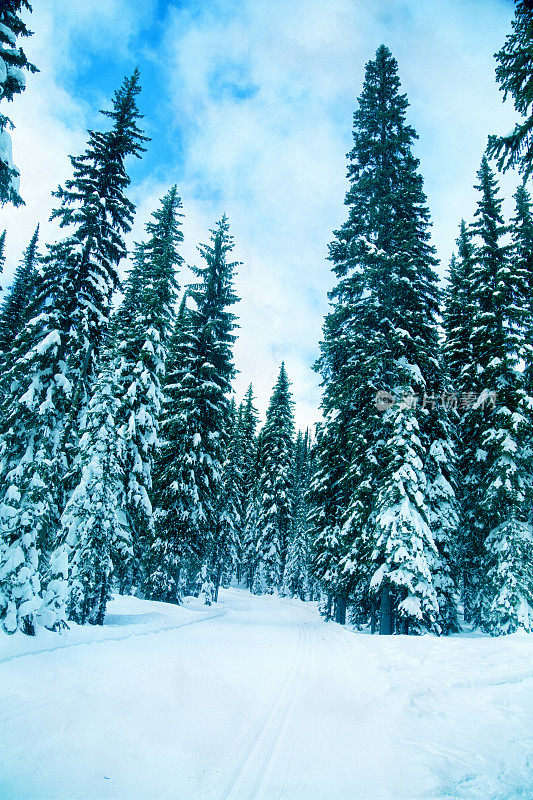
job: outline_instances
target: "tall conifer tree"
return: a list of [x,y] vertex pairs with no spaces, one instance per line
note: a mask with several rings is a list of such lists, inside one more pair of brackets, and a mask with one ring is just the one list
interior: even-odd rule
[[127,514],[133,537],[134,567],[138,571],[151,538],[153,463],[159,442],[159,423],[162,407],[168,346],[175,322],[175,307],[178,288],[176,272],[183,262],[178,248],[183,239],[181,228],[181,200],[177,192],[177,186],[173,186],[160,201],[160,205],[146,226],[147,240],[136,248],[133,267],[130,274],[123,312],[119,314],[116,326],[117,356],[114,363],[122,399],[120,410],[124,441],[123,470],[126,482]]
[[19,265],[16,269],[13,282],[0,308],[0,351],[7,352],[11,347],[16,337],[28,320],[34,298],[37,291],[37,265],[39,261],[38,244],[39,224],[36,229]]
[[5,264],[5,249],[6,233],[5,229],[0,235],[0,275],[3,271],[3,268]]
[[251,383],[241,405],[242,409],[240,420],[240,440],[241,444],[240,461],[242,477],[241,485],[242,491],[241,503],[242,513],[239,533],[240,549],[239,568],[239,578],[243,578],[250,589],[253,585],[253,579],[257,561],[257,499],[256,495],[257,473],[257,439],[256,434],[258,413],[254,403],[253,387]]
[[[429,522],[427,460],[432,442],[447,436],[446,409],[432,397],[445,391],[445,378],[439,361],[438,328],[439,295],[434,252],[429,240],[429,218],[418,161],[410,150],[417,134],[406,122],[407,98],[401,94],[396,61],[385,46],[378,48],[375,60],[367,64],[363,89],[354,118],[354,147],[349,156],[348,220],[338,232],[329,250],[338,282],[331,295],[334,307],[326,323],[319,368],[323,376],[326,427],[317,448],[340,439],[333,433],[339,418],[346,424],[344,450],[350,460],[333,486],[345,506],[331,546],[338,561],[322,571],[344,585],[344,596],[351,595],[361,604],[365,591],[369,610],[373,596],[381,608],[380,632],[392,633],[394,613],[402,630],[416,630],[422,626],[441,631],[434,575],[441,569],[439,552]],[[323,459],[318,451],[317,462],[320,470]]]
[[148,591],[151,595],[163,585],[168,599],[178,599],[179,576],[184,570],[192,580],[194,571],[201,571],[203,584],[212,588],[216,569],[213,559],[220,531],[220,518],[217,512],[229,431],[231,381],[234,375],[232,348],[235,339],[236,317],[229,309],[238,300],[233,289],[234,273],[238,263],[228,260],[234,246],[225,215],[211,232],[210,242],[199,249],[204,264],[194,270],[200,281],[187,291],[194,304],[187,312],[180,324],[172,370],[168,376],[166,391],[168,398],[163,426],[163,441],[158,462],[156,498],[158,508],[156,536],[151,557],[153,568],[148,580]]
[[474,254],[474,250],[470,235],[464,220],[461,220],[460,231],[457,241],[458,253],[452,257],[449,271],[448,282],[445,298],[444,322],[446,331],[446,340],[444,346],[445,358],[453,388],[457,392],[461,392],[463,388],[461,377],[462,371],[471,360],[471,345],[470,341],[472,318],[472,301],[469,295]]
[[293,478],[293,494],[294,502],[292,534],[289,540],[283,579],[283,592],[299,598],[305,601],[310,590],[310,552],[308,534],[308,510],[307,493],[309,488],[310,470],[310,451],[309,432],[298,431],[295,447]]
[[489,136],[489,155],[498,158],[498,169],[503,170],[517,166],[527,180],[533,169],[533,65],[531,57],[531,43],[533,39],[533,9],[530,0],[516,0],[515,16],[512,25],[512,33],[508,35],[505,43],[495,57],[497,61],[496,76],[506,100],[508,93],[512,96],[515,108],[523,118],[508,135],[501,136]]
[[[153,458],[158,441],[158,429],[161,401],[161,384],[164,380],[167,342],[173,324],[176,284],[175,268],[181,261],[177,247],[182,238],[179,223],[181,203],[174,186],[165,196],[147,226],[148,240],[137,247],[124,304],[126,310],[118,314],[106,357],[106,366],[98,382],[87,413],[86,429],[79,445],[81,466],[79,482],[62,516],[62,525],[71,563],[70,612],[77,621],[102,622],[112,573],[118,569],[122,591],[126,589],[139,574],[143,551],[147,547],[152,520],[151,495]],[[102,522],[92,532],[85,532],[84,519],[78,505],[84,496],[83,512]]]
[[[109,318],[112,293],[119,283],[116,268],[125,251],[123,236],[130,228],[135,208],[123,193],[130,182],[123,163],[128,155],[140,155],[145,138],[137,126],[139,115],[136,104],[139,75],[137,70],[114,95],[111,111],[101,112],[114,123],[107,133],[89,131],[89,145],[83,156],[71,158],[75,176],[56,192],[62,203],[52,216],[59,219],[61,227],[71,228],[70,235],[49,247],[39,291],[32,308],[33,317],[16,339],[11,350],[6,385],[10,386],[2,403],[0,437],[0,480],[3,494],[0,504],[0,615],[11,631],[14,624],[31,634],[35,628],[35,614],[39,607],[39,571],[44,578],[47,586],[40,613],[48,626],[59,627],[64,624],[68,569],[61,542],[58,556],[53,555],[60,516],[65,504],[66,475],[71,466],[76,424],[89,396],[89,381],[100,352]],[[43,552],[38,572],[35,552],[39,549]]]
[[[26,72],[34,73],[38,69],[28,61],[21,47],[17,45],[17,37],[29,37],[31,33],[19,13],[24,10],[33,11],[28,0],[3,0],[0,6],[0,100],[11,101],[18,94],[24,91],[26,83]],[[9,202],[19,207],[23,202],[19,194],[20,173],[12,160],[12,149],[9,131],[14,126],[8,116],[0,112],[0,206]]]
[[293,415],[293,404],[289,381],[283,362],[272,394],[267,412],[266,421],[260,435],[260,466],[258,485],[259,512],[258,517],[258,553],[265,590],[270,594],[281,586],[287,553],[287,547],[292,530],[294,506],[294,499],[292,495],[293,443],[294,420]]
[[471,340],[473,358],[466,371],[474,401],[465,410],[461,424],[462,467],[467,515],[470,560],[467,566],[470,579],[474,621],[492,634],[511,632],[520,626],[530,629],[532,624],[533,592],[533,563],[527,503],[529,473],[526,456],[526,445],[531,436],[530,417],[525,411],[529,403],[526,396],[524,374],[520,364],[523,347],[524,326],[529,304],[527,273],[519,262],[511,268],[509,248],[504,239],[507,229],[503,219],[497,181],[485,156],[479,171],[477,188],[480,194],[473,227],[476,245],[471,287],[474,309]]

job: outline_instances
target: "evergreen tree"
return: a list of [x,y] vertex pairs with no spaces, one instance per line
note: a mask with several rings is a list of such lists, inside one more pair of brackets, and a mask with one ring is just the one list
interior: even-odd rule
[[[22,10],[33,11],[27,0],[4,0],[0,6],[0,100],[12,101],[14,96],[24,91],[26,83],[25,71],[36,72],[37,68],[28,61],[21,47],[16,46],[17,37],[29,37],[31,33],[19,15]],[[18,191],[20,174],[12,160],[11,138],[9,132],[14,126],[10,119],[0,112],[0,206],[9,202],[17,206],[23,203]]]
[[242,434],[242,406],[237,417],[234,399],[232,400],[228,417],[228,429],[227,433],[228,441],[225,460],[223,465],[221,487],[218,497],[217,520],[217,530],[214,543],[214,549],[212,560],[214,567],[214,586],[213,599],[217,601],[220,584],[224,577],[228,581],[236,570],[240,552],[240,543],[239,534],[243,512],[242,502],[243,492],[242,451],[243,447]]
[[[153,539],[145,554],[144,563],[144,581],[143,588],[148,598],[170,602],[180,602],[183,588],[188,589],[188,577],[183,562],[188,549],[185,542],[178,542],[165,525],[166,512],[161,508],[160,500],[164,490],[163,475],[167,468],[172,468],[172,459],[177,449],[177,443],[174,437],[176,428],[173,422],[184,354],[186,350],[190,325],[187,303],[188,290],[182,296],[172,335],[169,342],[160,426],[160,444],[154,467],[154,495],[156,506],[153,516]],[[130,280],[135,274],[132,270]]]
[[189,309],[179,324],[172,358],[173,366],[167,378],[166,393],[168,398],[163,423],[163,440],[158,461],[156,494],[157,510],[156,537],[150,559],[153,566],[148,579],[147,591],[151,596],[163,586],[169,600],[180,600],[176,592],[183,569],[194,584],[196,573],[201,572],[210,588],[216,573],[215,557],[220,533],[219,503],[229,430],[231,381],[234,374],[232,347],[235,340],[235,315],[228,310],[237,300],[233,287],[233,277],[237,263],[227,260],[234,246],[227,220],[224,216],[211,233],[210,243],[199,248],[204,264],[194,270],[200,281],[187,291],[196,306]]
[[[33,591],[37,578],[34,549],[42,551],[40,571],[47,584],[41,612],[48,624],[58,628],[65,623],[64,597],[67,566],[63,558],[48,556],[55,547],[59,520],[65,504],[66,476],[70,467],[74,431],[89,394],[88,382],[99,354],[110,312],[111,296],[118,283],[116,267],[125,250],[122,235],[130,229],[134,208],[123,192],[130,182],[123,165],[127,155],[139,155],[144,139],[135,122],[139,117],[134,99],[139,92],[137,71],[114,96],[112,111],[102,113],[113,120],[113,128],[107,133],[89,132],[89,145],[85,154],[72,160],[75,177],[56,193],[62,205],[52,216],[60,218],[60,226],[73,228],[71,235],[48,248],[42,279],[32,309],[32,317],[17,337],[6,359],[10,367],[6,376],[8,391],[3,399],[0,417],[0,482],[3,494],[0,504],[0,546],[5,553],[22,546],[27,563],[18,555],[18,575],[27,575],[27,595]],[[34,628],[35,610],[32,603],[23,606],[28,618],[22,619],[18,601],[18,626],[31,632]],[[0,580],[0,588],[9,607],[13,580],[10,573]]]
[[470,561],[468,565],[474,603],[474,621],[491,634],[511,632],[521,626],[530,629],[533,592],[533,563],[530,544],[531,535],[527,511],[528,477],[526,446],[531,437],[530,419],[525,410],[529,404],[525,389],[524,373],[520,366],[520,357],[523,351],[523,332],[529,301],[527,273],[509,262],[509,247],[503,241],[507,230],[501,212],[502,202],[495,177],[485,156],[478,172],[480,198],[472,227],[477,243],[470,289],[474,304],[471,341],[473,358],[466,371],[475,401],[465,411],[461,424],[462,466],[469,540]]
[[[346,478],[349,466],[347,439],[348,426],[346,417],[339,410],[334,408],[335,397],[325,392],[322,403],[324,410],[329,399],[333,405],[324,414],[324,423],[317,425],[315,451],[315,466],[310,480],[309,503],[309,515],[312,573],[327,597],[327,603],[324,612],[328,619],[332,617],[334,599],[340,623],[346,609],[346,595],[348,591],[346,576],[341,568],[341,558],[345,555],[347,547],[342,537],[341,528],[343,516],[348,504],[348,494],[346,490]],[[357,566],[366,563],[366,559],[357,559]],[[353,597],[355,589],[353,579],[351,585]],[[353,576],[355,567],[350,565]]]
[[531,43],[533,39],[533,10],[530,0],[517,0],[514,19],[512,23],[512,32],[501,49],[496,55],[497,62],[496,77],[504,94],[504,102],[509,93],[513,98],[515,109],[524,119],[516,124],[512,132],[504,136],[490,136],[488,150],[489,156],[498,158],[498,169],[505,170],[516,165],[527,180],[533,169],[533,113],[531,108],[533,101],[533,66],[531,56]]
[[300,430],[296,438],[295,450],[292,494],[294,499],[293,524],[292,534],[289,541],[283,579],[282,592],[305,600],[310,589],[307,491],[309,487],[310,469],[310,447],[308,430],[304,435]]
[[69,586],[67,606],[69,618],[79,623],[103,624],[115,562],[131,552],[131,536],[126,515],[126,496],[123,469],[125,444],[118,426],[120,411],[120,388],[112,365],[108,365],[102,371],[87,409],[83,434],[79,446],[79,464],[80,480],[70,497],[61,518],[60,546],[55,555],[68,562]]
[[23,257],[15,272],[13,283],[0,308],[0,351],[7,352],[11,349],[15,339],[28,320],[31,308],[37,289],[37,265],[39,261],[38,244],[39,224],[36,229],[28,246],[24,252]]
[[133,568],[138,571],[149,543],[152,524],[152,506],[151,502],[153,462],[158,445],[159,420],[162,406],[166,367],[167,351],[174,324],[177,289],[176,270],[184,262],[177,249],[183,238],[181,227],[181,200],[174,185],[160,202],[160,206],[146,225],[147,241],[136,247],[133,266],[129,276],[123,311],[119,313],[115,327],[118,353],[114,365],[121,396],[120,417],[123,427],[121,434],[124,441],[123,470],[126,482],[127,514],[130,527],[133,533],[134,562]]
[[6,229],[0,235],[0,275],[3,271],[3,268],[5,264],[5,251]]
[[258,413],[254,405],[253,387],[251,383],[240,408],[238,422],[239,456],[238,460],[241,477],[240,488],[241,492],[240,503],[241,514],[238,535],[239,545],[238,568],[238,578],[244,577],[248,588],[252,588],[254,574],[257,562],[257,500],[256,495],[257,471],[257,439],[256,434]]
[[474,255],[474,248],[465,221],[461,220],[460,233],[457,241],[458,255],[452,257],[449,273],[445,301],[444,321],[446,333],[446,339],[444,345],[445,358],[453,388],[458,392],[462,389],[461,373],[464,368],[471,360],[471,347],[470,343],[472,314],[472,302],[469,296],[469,288]]
[[294,427],[293,406],[289,382],[283,362],[272,394],[267,412],[266,421],[260,435],[260,449],[261,457],[258,487],[259,516],[258,523],[258,551],[264,584],[267,593],[271,593],[281,585],[287,553],[287,548],[293,522],[292,470],[293,466],[293,431]]
[[511,227],[512,242],[511,256],[514,267],[515,276],[519,277],[517,305],[522,306],[525,298],[524,317],[522,321],[523,329],[523,355],[526,371],[526,387],[528,395],[533,395],[533,218],[530,194],[523,183],[517,189],[514,197],[516,206],[515,216],[512,220]]
[[[428,500],[428,457],[433,441],[440,441],[447,428],[445,407],[432,397],[445,391],[445,378],[439,359],[438,325],[439,297],[434,250],[429,241],[429,215],[417,160],[410,149],[417,133],[406,123],[407,98],[401,94],[396,61],[385,46],[379,47],[375,60],[367,64],[363,89],[354,118],[354,146],[349,155],[348,220],[336,234],[329,253],[338,282],[331,294],[333,309],[326,322],[319,367],[324,381],[325,430],[317,441],[317,463],[324,492],[328,492],[322,446],[332,449],[334,477],[329,494],[335,493],[342,512],[323,517],[325,540],[337,563],[320,565],[321,574],[334,578],[341,611],[347,598],[353,598],[365,616],[380,607],[380,633],[392,633],[396,615],[399,629],[415,631],[423,626],[440,631],[438,602],[434,582],[438,553],[431,527]],[[315,545],[315,566],[322,561]]]

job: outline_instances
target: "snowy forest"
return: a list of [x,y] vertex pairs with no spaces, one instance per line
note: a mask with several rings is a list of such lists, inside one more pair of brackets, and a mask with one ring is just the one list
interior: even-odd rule
[[[112,593],[179,605],[189,596],[215,606],[221,588],[236,584],[255,594],[316,601],[323,618],[379,634],[454,634],[465,624],[494,636],[533,628],[533,209],[530,180],[533,169],[533,11],[526,0],[517,3],[512,28],[495,57],[496,81],[519,119],[506,137],[487,129],[488,145],[473,180],[478,204],[457,221],[457,247],[443,281],[431,236],[431,223],[407,96],[402,92],[401,67],[385,44],[369,54],[353,116],[353,145],[348,155],[344,223],[332,233],[328,257],[335,279],[315,369],[322,384],[321,420],[314,429],[296,430],[290,370],[281,362],[265,419],[260,421],[253,384],[243,397],[235,394],[234,344],[239,334],[239,306],[230,207],[206,232],[193,265],[184,264],[182,224],[188,210],[177,185],[170,185],[152,212],[141,241],[126,247],[137,209],[130,198],[129,166],[151,149],[141,115],[143,78],[138,69],[126,76],[101,112],[100,128],[87,131],[85,150],[70,156],[71,177],[52,191],[61,238],[42,242],[37,218],[34,231],[0,300],[0,622],[3,633],[35,635],[41,627],[60,634],[72,625],[103,625]],[[32,22],[28,0],[4,0],[0,5],[0,205],[24,204],[24,164],[17,165],[16,134],[7,114],[40,66],[27,60],[24,49]],[[512,218],[504,218],[500,177],[510,169],[520,174]],[[0,234],[0,267],[10,235],[9,228]],[[184,279],[186,265],[194,273],[194,283]]]

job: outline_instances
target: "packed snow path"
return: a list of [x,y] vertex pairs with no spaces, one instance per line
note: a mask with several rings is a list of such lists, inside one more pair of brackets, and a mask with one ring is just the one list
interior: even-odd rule
[[533,637],[516,636],[493,639],[476,635],[445,638],[369,637],[320,620],[313,605],[271,597],[257,597],[233,588],[222,593],[221,602],[207,609],[194,601],[181,608],[119,596],[111,604],[104,628],[75,627],[60,637],[43,631],[35,640],[19,635],[0,639],[0,799],[5,800],[265,800],[403,800],[458,798],[462,800],[504,800],[533,797],[532,753]]

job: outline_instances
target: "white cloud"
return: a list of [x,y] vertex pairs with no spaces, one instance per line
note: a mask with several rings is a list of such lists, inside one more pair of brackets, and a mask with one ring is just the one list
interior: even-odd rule
[[[157,2],[114,0],[55,0],[36,8],[31,24],[37,34],[26,48],[43,73],[28,80],[28,91],[15,103],[13,115],[17,125],[14,140],[15,161],[22,169],[22,191],[29,205],[23,210],[2,212],[9,231],[10,255],[21,252],[37,220],[49,216],[49,190],[69,174],[67,152],[77,152],[83,145],[86,126],[95,113],[68,93],[70,71],[92,78],[82,51],[101,53],[112,47],[130,62],[139,31],[147,29],[141,46],[156,63],[167,65],[157,101],[169,111],[167,125],[183,142],[183,163],[161,164],[131,191],[139,210],[133,238],[140,239],[144,222],[170,184],[177,182],[184,204],[185,258],[196,261],[196,243],[207,240],[208,230],[224,211],[228,214],[236,244],[236,258],[243,262],[238,278],[240,330],[236,351],[239,396],[252,380],[263,415],[282,359],[293,382],[298,426],[310,425],[316,418],[320,396],[317,376],[312,372],[332,278],[326,256],[333,229],[345,219],[346,153],[351,146],[351,120],[364,75],[364,65],[384,41],[398,59],[403,88],[411,103],[409,118],[421,137],[417,144],[434,224],[434,238],[446,268],[461,215],[470,218],[477,198],[472,188],[488,132],[509,129],[515,116],[510,102],[504,107],[494,79],[493,53],[502,45],[514,8],[507,0],[424,0],[293,0],[289,3],[281,0],[219,0],[204,4],[170,3],[164,42],[155,51],[149,28]],[[150,147],[156,148],[160,132],[156,131]]]
[[1,211],[0,226],[8,229],[6,271],[1,283],[8,284],[13,270],[37,223],[41,225],[41,244],[53,241],[57,234],[57,226],[47,220],[55,204],[50,192],[72,174],[68,154],[82,153],[86,142],[86,129],[96,120],[98,108],[90,108],[68,90],[76,71],[84,67],[83,47],[89,53],[112,47],[126,56],[131,38],[149,17],[153,4],[148,0],[139,5],[125,3],[121,0],[85,0],[81,3],[70,0],[49,0],[45,3],[34,3],[34,13],[25,19],[34,35],[22,43],[29,60],[41,70],[27,77],[27,90],[15,99],[8,112],[16,126],[12,135],[14,160],[21,172],[21,193],[26,205],[17,209],[6,206]]
[[[511,5],[501,2],[389,2],[299,0],[291,3],[250,0],[236,5],[221,2],[191,17],[186,10],[175,9],[166,44],[172,69],[170,89],[177,122],[186,138],[185,174],[182,185],[187,211],[206,218],[227,210],[245,266],[238,281],[241,294],[241,337],[236,351],[242,374],[237,387],[241,394],[248,380],[254,381],[263,413],[280,360],[285,359],[294,387],[298,425],[315,421],[319,399],[318,377],[310,370],[317,348],[331,275],[325,257],[333,228],[344,220],[345,154],[351,145],[351,118],[363,79],[364,65],[383,40],[398,58],[403,86],[412,104],[409,119],[422,137],[415,150],[420,155],[435,226],[434,237],[445,268],[454,244],[459,217],[470,217],[476,200],[472,187],[489,131],[507,128],[514,117],[512,108],[503,106],[494,78],[493,52],[501,45],[512,13]],[[216,189],[218,198],[201,201],[206,186]],[[216,81],[220,72],[235,86]],[[186,198],[197,197],[193,212]]]

